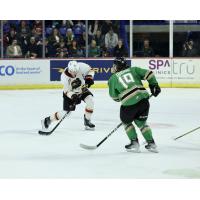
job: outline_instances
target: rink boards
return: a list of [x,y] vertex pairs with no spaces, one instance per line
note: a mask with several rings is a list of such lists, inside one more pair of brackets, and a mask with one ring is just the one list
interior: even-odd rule
[[[25,60],[21,60],[0,60],[0,89],[38,89],[57,88],[61,88],[62,86],[60,83],[60,75],[65,67],[66,67],[70,59],[47,59]],[[177,87],[198,88],[200,87],[200,58],[189,58],[185,59],[179,58],[147,58],[143,59],[139,58],[135,58],[133,59],[127,59],[128,64],[132,66],[136,66],[151,70],[153,71],[162,88],[163,87],[173,88]],[[107,81],[111,75],[111,70],[113,59],[109,59],[78,59],[78,61],[84,62],[88,64],[92,67],[95,72],[95,84],[93,88],[107,88]]]

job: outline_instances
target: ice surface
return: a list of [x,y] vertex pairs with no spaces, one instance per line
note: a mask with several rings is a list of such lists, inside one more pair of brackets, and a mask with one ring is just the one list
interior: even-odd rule
[[125,151],[124,147],[129,141],[122,126],[97,149],[92,151],[85,150],[80,148],[79,144],[95,145],[107,135],[120,123],[119,118],[119,112],[120,104],[113,101],[108,95],[107,89],[93,89],[95,100],[95,109],[93,121],[96,125],[96,131],[85,131],[83,125],[84,103],[78,106],[76,111],[66,118],[52,135],[48,136],[42,136],[37,133],[41,127],[40,120],[56,111],[62,109],[62,90],[35,90],[13,91],[0,91],[1,130],[0,131],[0,178],[200,178],[200,129],[174,142],[173,138],[199,126],[200,126],[200,89],[162,89],[162,93],[159,97],[150,99],[151,105],[148,123],[152,128],[154,137],[159,149],[159,154],[147,152],[143,144],[144,140],[140,133],[139,136],[142,153],[129,153]]

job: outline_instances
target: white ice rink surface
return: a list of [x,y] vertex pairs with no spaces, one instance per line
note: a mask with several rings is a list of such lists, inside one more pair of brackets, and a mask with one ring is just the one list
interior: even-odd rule
[[35,90],[13,91],[0,91],[0,110],[1,114],[0,127],[0,178],[200,178],[200,129],[176,141],[173,138],[199,126],[200,126],[200,89],[163,89],[159,97],[150,99],[151,105],[148,122],[152,129],[155,140],[158,146],[159,152],[158,154],[147,152],[143,144],[144,140],[140,133],[141,153],[129,153],[125,151],[124,147],[129,141],[122,126],[97,149],[93,151],[84,150],[79,147],[80,143],[91,145],[95,145],[100,141],[114,128],[119,124],[119,112],[120,104],[113,101],[108,95],[107,89],[97,89],[92,91],[95,97],[95,109],[93,121],[96,125],[96,131],[85,131],[83,125],[83,119],[84,103],[78,106],[76,111],[72,113],[70,117],[65,120],[51,136],[42,136],[37,133],[41,127],[40,120],[56,111],[62,109],[62,90]]

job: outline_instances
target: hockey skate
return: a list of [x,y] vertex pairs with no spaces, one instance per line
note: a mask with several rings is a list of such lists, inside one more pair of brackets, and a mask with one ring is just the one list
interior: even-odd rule
[[127,145],[125,145],[126,150],[129,152],[141,153],[140,152],[140,146],[137,139],[135,140],[131,140],[131,143]]
[[46,117],[45,119],[41,121],[42,127],[42,129],[48,129],[51,123],[50,117]]
[[145,147],[148,151],[156,153],[158,153],[157,146],[154,141],[151,141],[146,144],[148,145],[145,145]]
[[85,130],[94,130],[95,129],[95,125],[91,123],[91,121],[87,119],[86,118],[84,114],[84,120]]

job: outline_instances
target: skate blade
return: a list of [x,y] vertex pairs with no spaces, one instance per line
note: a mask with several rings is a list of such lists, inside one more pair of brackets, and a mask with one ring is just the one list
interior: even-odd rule
[[127,152],[137,153],[141,153],[140,149],[126,149]]
[[154,153],[158,153],[160,152],[156,149],[146,149],[150,152]]
[[95,129],[96,128],[91,128],[87,126],[85,126],[85,130],[94,131]]

